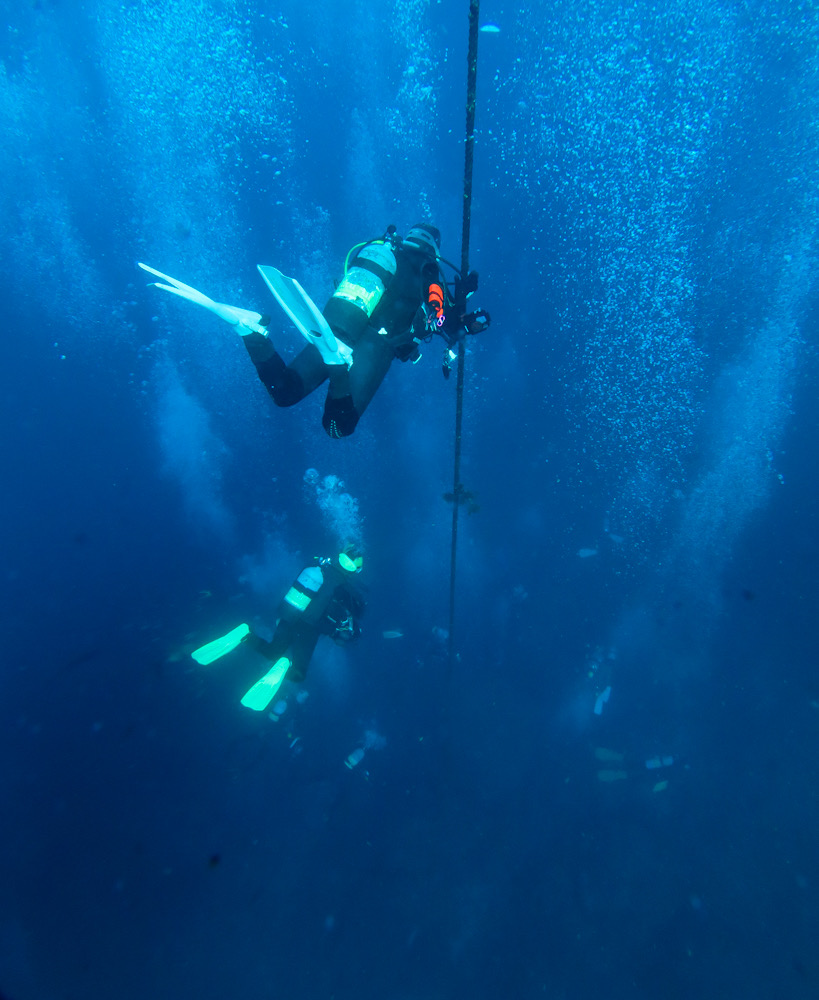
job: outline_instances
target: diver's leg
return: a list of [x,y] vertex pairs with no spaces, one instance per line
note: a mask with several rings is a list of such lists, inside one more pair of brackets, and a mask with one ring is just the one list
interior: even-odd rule
[[273,663],[285,653],[293,641],[296,633],[294,626],[290,621],[280,620],[277,626],[272,640],[268,642],[252,632],[246,637],[245,642],[247,646]]
[[291,665],[287,673],[287,679],[296,682],[300,682],[304,680],[318,639],[319,633],[315,627],[303,623],[295,631],[295,635],[289,650]]
[[308,344],[288,367],[277,352],[269,338],[257,333],[251,333],[243,338],[247,350],[261,380],[276,404],[283,407],[290,406],[298,402],[313,391],[327,378],[328,370],[316,348]]
[[393,349],[378,334],[367,331],[360,339],[354,348],[353,365],[349,370],[344,366],[334,367],[330,372],[330,384],[323,417],[323,427],[331,437],[339,438],[351,435],[384,378],[394,357]]

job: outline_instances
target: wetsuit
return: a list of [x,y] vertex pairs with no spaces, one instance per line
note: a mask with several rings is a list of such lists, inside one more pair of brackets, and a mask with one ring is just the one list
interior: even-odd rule
[[364,600],[351,583],[350,574],[341,569],[334,561],[320,560],[317,564],[306,568],[294,582],[277,610],[278,622],[274,635],[270,643],[251,632],[244,641],[254,650],[273,662],[285,655],[292,661],[286,675],[288,680],[299,682],[304,679],[319,636],[325,634],[341,644],[353,640],[360,634],[359,620],[364,609]]
[[417,355],[417,342],[426,336],[424,304],[428,302],[431,288],[437,284],[446,291],[446,284],[441,278],[437,262],[427,253],[403,243],[395,247],[396,272],[366,325],[356,324],[334,296],[324,308],[324,315],[335,336],[353,349],[353,366],[325,364],[318,350],[312,345],[307,345],[288,366],[275,350],[269,338],[259,333],[248,334],[243,339],[260,379],[277,405],[290,406],[300,401],[329,379],[329,385],[322,423],[329,436],[338,438],[350,435],[384,378],[394,358],[407,360]]

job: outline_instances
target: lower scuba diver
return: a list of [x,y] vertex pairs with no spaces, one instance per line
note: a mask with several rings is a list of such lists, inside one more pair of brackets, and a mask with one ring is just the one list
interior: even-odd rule
[[[261,275],[283,310],[308,343],[288,366],[276,350],[269,336],[270,317],[220,303],[142,263],[138,266],[163,280],[155,285],[207,308],[238,329],[260,379],[275,403],[284,407],[296,404],[329,380],[322,422],[325,431],[334,439],[351,435],[395,359],[416,362],[420,357],[419,345],[441,335],[445,342],[443,373],[447,377],[460,340],[487,329],[491,320],[486,310],[467,311],[467,301],[478,288],[478,274],[474,270],[462,278],[455,266],[440,256],[441,233],[434,225],[424,221],[413,226],[402,240],[390,225],[383,236],[355,245],[346,256],[344,275],[321,313],[298,282],[270,266],[258,265]],[[449,283],[441,268],[445,263],[455,274]]]
[[304,680],[319,637],[324,634],[340,645],[347,645],[360,635],[360,620],[365,608],[364,597],[352,581],[362,568],[363,560],[356,546],[348,545],[335,557],[315,558],[295,579],[277,609],[277,624],[271,641],[267,641],[252,632],[244,622],[225,635],[193,651],[191,656],[199,664],[208,665],[241,645],[245,645],[272,663],[270,669],[250,687],[241,699],[241,705],[256,711],[265,711],[285,679],[299,683]]

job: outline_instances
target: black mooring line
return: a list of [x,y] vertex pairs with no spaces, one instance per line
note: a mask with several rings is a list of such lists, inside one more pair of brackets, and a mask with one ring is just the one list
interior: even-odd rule
[[[469,272],[469,244],[470,238],[475,115],[479,24],[479,0],[470,0],[469,17],[465,151],[461,261],[460,275],[465,280]],[[455,613],[457,546],[459,509],[464,491],[460,479],[465,354],[463,338],[458,345],[455,429],[454,438],[453,506],[452,517],[449,620],[448,631],[448,669],[451,676],[455,658]]]

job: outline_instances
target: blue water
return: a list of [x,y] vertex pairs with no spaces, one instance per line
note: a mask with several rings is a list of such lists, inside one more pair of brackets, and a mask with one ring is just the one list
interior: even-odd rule
[[[395,365],[351,440],[332,441],[321,431],[321,392],[288,411],[272,406],[235,332],[201,309],[148,287],[139,259],[225,302],[276,314],[255,264],[275,264],[323,304],[353,243],[430,217],[442,228],[444,256],[460,260],[467,4],[411,0],[255,6],[242,0],[87,0],[81,5],[42,0],[6,6],[0,32],[0,402],[3,485],[0,495],[0,994],[8,1000],[277,997],[343,1000],[806,998],[819,996],[817,579],[816,354],[819,204],[819,10],[814,3],[532,3],[522,8],[484,2],[480,40],[471,257],[494,325],[467,345],[462,480],[481,510],[460,515],[454,665],[447,665],[450,533],[455,385],[440,374],[441,346],[430,345],[418,365]],[[348,651],[320,642],[306,684],[281,689],[288,706],[277,722],[238,703],[261,666],[247,650],[200,669],[189,652],[244,620],[269,631],[280,596],[307,560],[354,534],[363,542],[368,603],[361,642]],[[273,341],[290,358],[299,338],[274,314]]]

